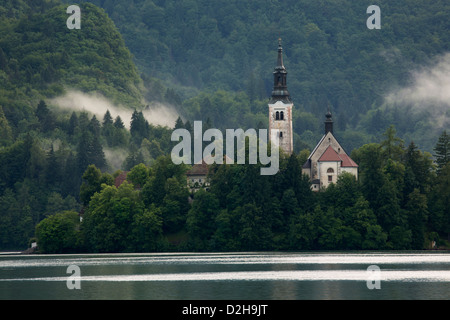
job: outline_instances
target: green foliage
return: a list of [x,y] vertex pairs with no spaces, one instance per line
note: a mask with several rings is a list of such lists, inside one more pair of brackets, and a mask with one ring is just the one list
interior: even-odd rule
[[102,174],[101,170],[96,168],[95,165],[89,165],[82,177],[83,178],[83,182],[80,189],[80,199],[84,205],[88,205],[91,198],[95,193],[100,192],[103,184],[109,185],[113,185],[113,180],[110,174],[104,173]]
[[[63,86],[74,88],[87,92],[99,92],[108,97],[112,98],[115,102],[139,105],[141,97],[139,89],[141,81],[122,38],[112,22],[107,16],[103,10],[89,3],[80,4],[82,15],[82,27],[78,30],[69,30],[66,26],[67,15],[66,10],[67,6],[63,5],[58,1],[48,1],[46,6],[38,9],[31,5],[27,8],[20,8],[19,3],[8,10],[21,9],[21,14],[9,16],[2,18],[0,45],[2,49],[1,58],[5,65],[3,69],[8,76],[4,88],[10,92],[11,88],[18,87],[20,94],[15,93],[16,98],[23,95],[27,96],[36,89],[40,94],[34,94],[34,98],[55,96],[63,92]],[[0,11],[8,9],[2,5]]]
[[445,130],[444,130],[440,136],[438,141],[434,149],[437,167],[437,173],[439,174],[445,165],[447,165],[450,161],[450,137]]
[[[450,233],[450,203],[448,151],[448,136],[444,130],[437,141],[436,127],[430,125],[431,114],[383,104],[382,95],[393,87],[407,84],[409,71],[416,64],[424,64],[447,50],[448,36],[444,15],[450,8],[442,2],[378,3],[383,10],[383,32],[368,32],[364,25],[366,4],[346,1],[184,1],[90,1],[104,7],[105,11],[89,3],[82,3],[82,30],[66,29],[67,7],[57,0],[27,1],[17,0],[0,4],[0,49],[0,249],[23,249],[35,232],[42,252],[107,252],[175,250],[329,250],[423,249],[429,239],[447,238]],[[169,156],[172,145],[170,128],[151,125],[141,110],[142,97],[169,103],[179,108],[181,115],[174,126],[192,131],[193,120],[203,120],[204,128],[267,128],[267,98],[270,94],[275,57],[276,39],[282,35],[285,63],[289,72],[288,86],[295,104],[293,111],[295,154],[281,157],[279,174],[261,177],[258,165],[216,165],[211,167],[209,190],[196,192],[191,205],[185,175],[187,167],[174,165]],[[322,134],[323,114],[328,105],[332,107],[336,134],[359,165],[359,180],[343,173],[336,183],[320,193],[311,192],[308,178],[301,174],[301,166]],[[101,93],[114,101],[135,110],[128,130],[119,115],[114,120],[108,110],[100,120],[85,112],[65,112],[54,108],[47,99],[62,94],[66,87]],[[116,188],[110,172],[119,168],[129,171],[127,182]],[[114,23],[118,26],[143,73],[141,81],[128,50]],[[175,234],[188,234],[187,243],[167,243]],[[73,214],[81,209],[85,219],[80,223]],[[431,151],[433,142],[436,165],[428,152],[419,149]]]
[[[118,187],[114,186],[112,176],[90,164],[85,172],[79,194],[84,207],[83,222],[74,224],[61,212],[78,206],[74,198],[54,191],[50,193],[39,191],[40,183],[49,183],[53,178],[45,173],[41,180],[38,168],[45,167],[46,159],[57,161],[57,153],[51,150],[48,157],[40,153],[35,140],[29,139],[1,150],[6,153],[26,154],[27,169],[22,182],[14,183],[13,190],[8,182],[4,184],[5,190],[0,198],[1,219],[0,238],[3,247],[13,247],[21,244],[25,236],[7,237],[13,233],[31,236],[30,227],[37,225],[36,234],[42,252],[132,252],[170,250],[292,250],[339,250],[422,249],[429,246],[428,241],[445,237],[450,231],[448,205],[450,197],[448,165],[444,166],[438,175],[434,175],[434,168],[427,155],[411,145],[400,153],[406,155],[395,161],[379,144],[368,144],[354,151],[353,155],[360,165],[360,180],[348,173],[341,174],[336,183],[317,193],[311,191],[308,179],[301,175],[301,165],[307,153],[295,154],[280,159],[280,170],[275,176],[261,176],[258,165],[214,165],[210,167],[210,185],[208,190],[201,189],[193,195],[192,204],[188,200],[189,194],[185,173],[188,168],[184,165],[174,165],[169,156],[159,157],[150,167],[143,164],[136,165],[128,173],[127,180]],[[167,243],[174,234],[187,232],[188,238],[181,243]],[[405,195],[409,184],[417,187]]]
[[2,107],[0,105],[0,147],[2,146],[6,146],[12,143],[13,139],[12,129],[11,128],[4,114]]
[[36,226],[36,235],[39,251],[45,253],[71,253],[76,252],[81,249],[80,246],[80,225],[78,213],[76,212],[67,211],[67,212],[58,213],[43,220]]
[[[151,251],[157,250],[161,247],[163,232],[168,233],[177,232],[184,226],[188,209],[188,193],[186,185],[186,179],[179,176],[183,167],[172,167],[166,158],[160,158],[154,167],[148,168],[141,164],[136,166],[129,172],[128,179],[133,183],[124,182],[118,188],[102,184],[102,189],[91,196],[82,225],[83,234],[85,235],[87,250],[95,252]],[[85,175],[88,180],[88,171],[95,175],[95,181],[99,181],[100,175],[95,168],[90,167]],[[164,184],[161,191],[160,188],[160,183]],[[183,185],[178,180],[182,179]],[[139,187],[143,187],[141,192]]]
[[132,221],[139,221],[136,216],[144,214],[144,209],[142,204],[139,200],[138,192],[134,190],[132,185],[124,182],[119,188],[105,185],[101,191],[93,196],[86,211],[82,226],[88,248],[96,252],[118,252],[131,251],[135,250],[132,231],[135,227]]
[[[408,144],[412,139],[425,150],[430,152],[436,135],[436,120],[428,110],[414,111],[411,107],[385,104],[384,97],[396,88],[408,85],[411,79],[411,70],[420,69],[448,51],[449,36],[444,16],[450,12],[450,6],[446,1],[426,2],[421,1],[395,2],[384,0],[376,2],[382,12],[382,30],[368,30],[365,23],[368,4],[362,1],[327,1],[313,2],[306,0],[273,1],[266,0],[244,1],[210,1],[202,0],[184,1],[174,0],[160,1],[150,0],[129,2],[125,0],[114,1],[90,0],[95,4],[104,8],[122,34],[140,69],[150,80],[144,81],[150,93],[147,97],[159,101],[174,92],[162,86],[173,87],[184,101],[194,96],[197,103],[184,103],[181,109],[190,121],[210,118],[215,126],[227,125],[229,119],[237,118],[232,127],[257,127],[248,122],[266,121],[265,105],[272,89],[272,71],[275,65],[277,40],[280,36],[283,41],[284,62],[289,73],[288,87],[294,102],[294,131],[312,148],[321,135],[321,118],[330,105],[336,122],[335,132],[347,138],[342,140],[348,153],[366,143],[378,141],[384,130],[391,124],[395,125],[399,134]],[[243,105],[240,114],[224,112],[231,106],[225,102],[216,108],[212,98],[218,90],[233,94],[243,92],[247,95],[253,114],[247,113],[247,104]],[[320,136],[306,142],[302,135],[308,131]],[[205,93],[210,96],[209,103],[205,98]],[[442,127],[448,124],[448,116]],[[203,114],[196,114],[202,108]],[[265,117],[259,117],[260,111]]]
[[191,238],[196,242],[196,247],[203,249],[208,249],[210,248],[208,243],[201,243],[204,241],[210,240],[215,230],[214,226],[215,222],[214,221],[219,213],[219,203],[214,194],[207,192],[203,189],[200,189],[194,196],[194,201],[187,215],[186,226]]
[[129,173],[128,172],[127,178],[134,186],[139,187],[143,187],[147,181],[149,177],[149,170],[145,165],[141,163],[133,167]]

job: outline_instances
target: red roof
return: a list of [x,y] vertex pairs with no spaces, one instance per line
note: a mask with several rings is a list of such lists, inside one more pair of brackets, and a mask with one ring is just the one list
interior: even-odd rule
[[115,186],[118,188],[125,180],[126,182],[128,171],[122,171],[115,179]]
[[342,159],[342,162],[341,167],[358,167],[358,165],[346,154],[341,154],[339,155]]
[[327,161],[333,161],[342,162],[340,167],[358,167],[358,166],[347,154],[343,153],[344,154],[339,154],[330,146],[329,146],[322,155],[319,159],[318,161],[322,162]]
[[319,159],[318,161],[342,161],[342,160],[334,149],[330,146],[329,146],[322,155]]
[[193,165],[193,167],[189,170],[186,173],[187,176],[203,175],[207,175],[209,169],[208,166],[204,160],[203,160],[201,164],[200,163]]

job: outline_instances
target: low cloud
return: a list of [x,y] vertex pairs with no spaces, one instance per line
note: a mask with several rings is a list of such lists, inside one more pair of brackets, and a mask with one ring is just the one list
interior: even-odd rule
[[109,165],[112,172],[123,169],[122,168],[122,166],[128,155],[128,151],[125,149],[118,148],[114,149],[110,148],[105,148],[103,149],[108,165]]
[[385,100],[388,105],[405,106],[410,106],[419,111],[425,110],[436,120],[436,124],[441,127],[448,122],[450,115],[449,111],[450,109],[450,52],[435,59],[429,66],[418,69],[411,72],[411,85],[391,92],[386,96]]
[[[102,95],[93,93],[85,93],[74,90],[68,90],[64,95],[50,100],[50,103],[64,109],[75,111],[86,111],[96,116],[100,122],[103,118],[104,114],[109,110],[113,118],[120,116],[126,127],[130,127],[131,116],[134,110],[123,106],[119,106],[114,104]],[[178,115],[178,114],[174,108],[160,103],[153,102],[144,110],[142,110],[144,116],[148,122],[154,125],[161,125],[173,128]]]

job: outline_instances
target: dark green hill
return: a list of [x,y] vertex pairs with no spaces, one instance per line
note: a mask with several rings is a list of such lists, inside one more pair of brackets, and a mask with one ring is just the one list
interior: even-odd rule
[[61,94],[66,87],[88,92],[99,92],[116,102],[138,107],[142,99],[139,87],[141,82],[129,52],[114,24],[101,8],[89,3],[80,4],[82,15],[82,29],[67,29],[66,22],[70,15],[66,13],[67,6],[58,1],[42,1],[8,1],[0,6],[0,14],[2,21],[0,28],[0,104],[5,107],[20,100],[33,100],[50,97]]
[[[415,0],[403,1],[381,0],[376,3],[381,8],[381,30],[369,30],[365,24],[370,15],[366,13],[368,6],[375,3],[358,0],[277,0],[182,0],[91,0],[91,2],[103,7],[118,27],[132,53],[139,68],[149,76],[165,80],[167,85],[175,87],[184,98],[197,94],[198,90],[212,93],[218,90],[247,92],[250,104],[255,100],[265,100],[270,94],[278,36],[282,38],[286,65],[288,72],[288,87],[295,104],[294,117],[299,117],[301,112],[307,112],[307,122],[311,117],[318,119],[313,132],[317,137],[321,132],[324,111],[331,106],[338,129],[351,144],[350,149],[378,138],[391,123],[398,127],[398,134],[408,140],[413,139],[429,151],[443,127],[435,131],[434,118],[424,113],[407,114],[401,110],[375,111],[383,107],[385,95],[412,82],[411,72],[419,70],[450,50],[450,23],[447,18],[450,13],[450,2],[442,0],[430,2]],[[307,127],[293,127],[299,136],[309,135]],[[219,117],[210,119],[216,127],[228,120]],[[183,106],[188,117],[196,112],[188,106]],[[420,121],[419,128],[408,125]],[[194,89],[190,93],[185,87]],[[247,125],[239,122],[235,126]]]
[[336,109],[351,112],[371,109],[372,103],[380,101],[379,95],[393,85],[404,83],[409,70],[414,64],[426,63],[432,56],[449,50],[450,38],[446,16],[450,11],[450,3],[443,1],[424,2],[416,0],[404,1],[381,0],[376,3],[381,8],[382,30],[369,30],[366,26],[368,1],[342,0],[292,0],[280,1],[258,0],[247,1],[237,0],[166,0],[128,1],[91,0],[91,2],[103,7],[119,28],[138,65],[151,75],[201,89],[219,89],[237,91],[248,88],[250,75],[263,79],[267,96],[271,85],[271,72],[274,65],[274,53],[278,37],[282,37],[285,51],[285,63],[289,72],[289,88],[297,104],[302,105],[309,111],[329,101]]

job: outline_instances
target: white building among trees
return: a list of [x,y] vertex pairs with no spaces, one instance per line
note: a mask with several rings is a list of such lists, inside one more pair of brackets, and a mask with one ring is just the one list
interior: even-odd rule
[[310,177],[312,183],[311,187],[313,191],[318,191],[323,187],[327,187],[331,183],[336,183],[338,176],[344,172],[348,172],[354,175],[358,180],[358,166],[346,153],[333,134],[333,122],[331,112],[326,113],[325,128],[325,133],[317,145],[311,153],[308,159],[302,167],[302,172]]

